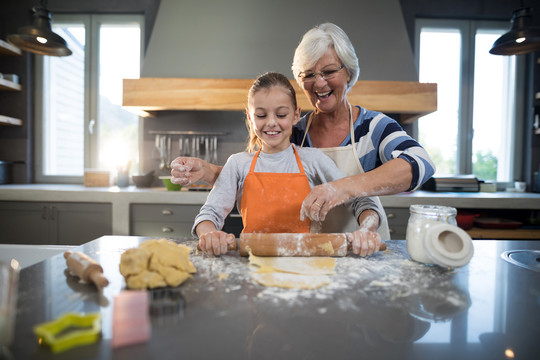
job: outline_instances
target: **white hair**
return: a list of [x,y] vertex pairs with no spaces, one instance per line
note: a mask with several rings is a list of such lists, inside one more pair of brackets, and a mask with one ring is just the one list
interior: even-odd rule
[[339,59],[345,66],[350,76],[350,81],[348,82],[347,91],[351,89],[358,79],[360,71],[356,54],[353,46],[345,32],[341,28],[334,24],[330,23],[324,23],[314,27],[305,33],[303,37],[295,51],[292,66],[293,75],[299,84],[302,85],[298,75],[303,71],[313,66],[330,48],[334,48]]

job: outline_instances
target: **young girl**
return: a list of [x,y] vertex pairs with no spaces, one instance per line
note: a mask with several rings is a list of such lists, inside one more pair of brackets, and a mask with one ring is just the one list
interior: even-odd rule
[[[242,232],[289,233],[310,232],[310,220],[301,215],[302,202],[313,186],[342,178],[344,174],[337,168],[333,161],[316,148],[296,148],[290,141],[293,125],[299,121],[301,109],[297,107],[295,91],[286,77],[280,73],[269,72],[257,78],[249,91],[246,122],[250,136],[247,151],[230,156],[200,212],[196,217],[192,231],[199,239],[199,247],[210,254],[218,255],[227,253],[227,245],[234,240],[234,235],[220,231],[226,218],[236,202],[239,206],[244,228]],[[379,209],[370,198],[355,198],[352,204],[356,217],[362,226],[351,237],[353,244],[353,252],[365,256],[368,241],[377,248],[381,238],[376,233],[380,217]]]

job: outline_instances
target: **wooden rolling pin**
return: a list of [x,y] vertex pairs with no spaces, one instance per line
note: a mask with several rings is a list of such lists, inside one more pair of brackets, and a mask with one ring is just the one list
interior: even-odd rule
[[[250,250],[255,256],[335,256],[337,257],[346,256],[348,251],[352,250],[352,245],[347,240],[346,233],[245,233],[241,233],[238,244],[240,255],[247,256]],[[379,251],[386,250],[386,243],[380,243]]]
[[92,282],[100,289],[107,286],[109,283],[108,279],[103,276],[103,268],[94,260],[82,252],[72,252],[66,251],[64,255],[68,269],[82,280],[89,283]]
[[[346,256],[348,251],[352,251],[352,245],[347,240],[346,233],[241,233],[240,238],[228,245],[228,250],[233,251],[239,249],[241,256],[248,256],[250,251],[257,256],[335,256],[337,257]],[[386,243],[380,243],[379,251],[386,251]]]

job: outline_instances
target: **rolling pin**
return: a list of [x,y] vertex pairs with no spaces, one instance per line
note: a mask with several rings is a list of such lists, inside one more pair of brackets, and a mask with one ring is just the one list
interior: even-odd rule
[[89,283],[92,282],[100,289],[107,286],[109,283],[108,279],[103,276],[103,268],[94,260],[82,252],[72,252],[66,251],[64,255],[68,269],[82,280]]
[[[339,257],[346,256],[348,251],[352,251],[352,245],[347,240],[346,233],[241,233],[240,238],[228,245],[228,250],[232,251],[239,250],[241,256],[248,256],[250,251],[257,256],[332,256]],[[381,243],[378,250],[382,251],[386,250],[386,243]]]

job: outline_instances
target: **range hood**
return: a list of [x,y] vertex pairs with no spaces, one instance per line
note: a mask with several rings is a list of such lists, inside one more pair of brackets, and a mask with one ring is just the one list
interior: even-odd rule
[[[250,79],[218,79],[196,78],[141,78],[139,79],[123,79],[123,106],[129,110],[142,116],[154,116],[156,111],[169,110],[210,110],[245,111],[247,93],[254,80]],[[368,109],[380,111],[388,114],[399,115],[399,121],[403,124],[411,123],[419,117],[435,111],[437,107],[437,84],[427,83],[396,81],[358,81],[348,94],[348,98],[351,103],[360,105]],[[311,110],[312,106],[296,82],[290,80],[297,93],[298,106],[305,110]]]
[[[267,71],[278,71],[290,77],[292,57],[303,33],[314,25],[327,20],[327,1],[319,0],[290,1],[286,0],[260,1],[245,0],[204,2],[197,0],[161,0],[139,79],[124,80],[124,92],[123,105],[146,116],[158,110],[244,110],[248,90],[256,76]],[[422,115],[435,111],[437,107],[436,84],[418,83],[418,76],[399,0],[359,1],[337,0],[332,3],[337,10],[331,20],[347,32],[356,50],[361,70],[360,79],[349,94],[349,102],[391,115],[402,123],[408,123]],[[312,108],[295,80],[291,81],[297,92],[299,104],[304,111]],[[279,27],[275,21],[253,21],[260,18],[261,13],[267,19],[279,19]]]

